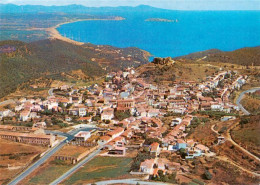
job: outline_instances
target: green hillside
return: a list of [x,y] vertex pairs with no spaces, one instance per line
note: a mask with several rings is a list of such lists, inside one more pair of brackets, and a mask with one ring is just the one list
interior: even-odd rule
[[[117,53],[111,51],[118,51],[118,48],[111,47],[108,49],[96,50],[95,46],[79,46],[58,40],[44,40],[31,43],[26,43],[18,41],[4,41],[0,42],[0,55],[1,59],[0,64],[0,98],[10,93],[15,91],[18,85],[33,79],[43,76],[51,78],[58,78],[60,73],[80,69],[91,78],[104,75],[109,70],[118,70],[125,67],[138,65],[140,64],[135,63],[136,60],[143,64],[148,62],[145,52],[135,48],[119,49],[124,51],[123,52]],[[137,54],[128,60],[122,60],[122,57],[132,54],[135,50]]]
[[260,47],[245,47],[247,48],[242,48],[234,51],[226,52],[219,50],[216,49],[199,52],[193,53],[185,56],[174,58],[177,59],[187,59],[191,60],[202,59],[203,57],[203,61],[214,62],[233,63],[233,64],[246,65],[244,66],[250,65],[259,66],[260,64]]

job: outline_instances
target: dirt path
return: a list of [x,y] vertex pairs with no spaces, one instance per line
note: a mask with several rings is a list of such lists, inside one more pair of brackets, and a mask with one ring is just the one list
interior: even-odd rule
[[230,127],[228,129],[225,135],[225,139],[230,141],[232,144],[236,146],[241,150],[256,160],[260,163],[260,159],[256,156],[244,148],[242,147],[233,140],[230,133],[232,129],[236,127],[239,123],[240,122],[237,122]]
[[257,173],[249,170],[237,164],[230,160],[228,160],[230,159],[224,156],[216,156],[216,158],[225,162],[231,163],[230,164],[235,166],[244,171],[254,176],[260,177],[260,174]]
[[211,130],[218,135],[221,135],[218,133],[219,132],[214,129],[215,125],[215,124],[211,126]]
[[[229,127],[226,133],[227,134],[224,134],[225,139],[229,141],[234,145],[236,146],[241,150],[247,154],[252,157],[259,162],[260,162],[260,159],[256,156],[236,143],[232,138],[230,133],[232,129],[236,127],[239,123],[240,122],[236,122],[236,123]],[[254,176],[260,177],[260,174],[257,173],[253,171],[251,171],[245,168],[244,167],[237,164],[230,160],[229,159],[228,157],[222,156],[216,156],[217,159],[227,162],[231,164],[248,173]],[[215,125],[212,125],[211,128],[212,131],[218,135],[220,134],[214,129]]]

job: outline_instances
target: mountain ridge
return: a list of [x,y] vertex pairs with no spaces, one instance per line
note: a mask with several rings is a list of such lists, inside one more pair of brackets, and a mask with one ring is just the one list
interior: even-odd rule
[[49,13],[61,13],[59,12],[68,13],[97,13],[104,12],[102,13],[109,12],[118,12],[143,11],[152,11],[150,10],[157,11],[174,11],[172,10],[158,8],[147,5],[131,6],[123,6],[111,7],[107,6],[101,7],[89,7],[82,5],[74,4],[62,6],[50,5],[52,6],[36,5],[17,5],[13,4],[9,3],[11,4],[0,4],[0,13],[38,13],[42,12]]

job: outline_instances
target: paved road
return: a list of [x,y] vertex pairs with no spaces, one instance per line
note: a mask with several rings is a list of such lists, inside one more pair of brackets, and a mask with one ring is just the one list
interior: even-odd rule
[[54,95],[53,92],[54,89],[52,87],[51,89],[49,89],[48,93],[51,97],[52,96]]
[[42,164],[46,161],[59,150],[68,142],[72,140],[73,139],[75,134],[82,130],[86,130],[87,131],[92,130],[88,128],[82,128],[84,129],[79,129],[73,130],[68,133],[64,133],[57,131],[46,131],[46,133],[50,133],[60,135],[67,137],[66,139],[56,146],[54,147],[49,151],[42,157],[37,161],[29,167],[18,176],[9,183],[9,185],[15,185],[17,184],[25,178]]
[[250,112],[247,111],[240,103],[240,102],[243,98],[245,94],[251,92],[251,93],[256,91],[259,90],[260,90],[260,87],[257,87],[244,91],[241,93],[236,101],[236,103],[243,112],[245,115],[250,115]]
[[[143,181],[138,179],[121,179],[117,180],[109,180],[105,181],[95,182],[95,184],[100,185],[116,184],[132,184],[136,185],[138,183],[141,185],[168,185],[168,183],[156,182]],[[92,184],[87,184],[90,185]]]
[[101,145],[98,149],[93,152],[88,156],[85,158],[80,162],[73,167],[68,171],[61,176],[57,179],[51,183],[49,184],[52,185],[56,185],[60,183],[64,180],[70,176],[79,169],[85,164],[88,162],[100,153],[102,148],[104,147],[102,146]]
[[8,99],[10,100],[6,100],[2,102],[0,102],[0,106],[6,104],[16,103],[15,102],[13,99]]
[[25,178],[36,169],[47,160],[60,149],[68,142],[66,141],[69,141],[73,139],[73,136],[72,138],[68,138],[52,149],[48,152],[41,158],[33,164],[18,176],[8,184],[11,185],[15,185],[17,184]]

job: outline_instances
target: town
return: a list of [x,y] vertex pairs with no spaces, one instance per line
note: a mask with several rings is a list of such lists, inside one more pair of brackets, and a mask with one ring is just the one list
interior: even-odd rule
[[[240,75],[235,71],[225,71],[220,69],[218,73],[207,77],[201,84],[194,81],[173,81],[172,86],[147,82],[134,68],[129,68],[124,71],[112,72],[106,75],[103,83],[78,88],[68,85],[58,86],[49,90],[49,96],[44,99],[33,99],[21,98],[14,101],[12,107],[8,106],[0,112],[0,118],[4,124],[0,126],[0,138],[14,142],[45,146],[50,148],[58,146],[66,137],[64,133],[75,133],[71,139],[54,155],[56,159],[75,164],[96,150],[100,149],[99,156],[121,157],[134,154],[135,159],[129,173],[133,175],[142,176],[152,180],[177,178],[179,174],[184,174],[189,171],[189,165],[185,164],[179,160],[191,159],[203,156],[212,156],[217,155],[205,145],[187,137],[192,129],[192,125],[198,120],[199,112],[214,111],[227,113],[221,119],[227,120],[237,118],[231,114],[239,111],[239,107],[228,100],[232,92],[241,88],[246,82],[247,76]],[[218,136],[218,143],[225,142],[225,137]],[[174,155],[176,160],[171,160]]]

